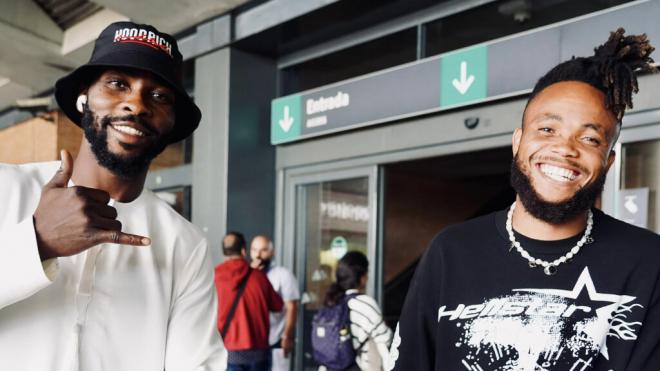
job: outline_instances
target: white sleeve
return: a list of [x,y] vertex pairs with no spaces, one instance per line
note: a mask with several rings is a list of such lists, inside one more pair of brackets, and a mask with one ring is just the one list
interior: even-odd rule
[[38,251],[35,232],[32,218],[31,216],[15,225],[0,225],[0,283],[0,309],[29,297],[52,283],[59,271],[57,259],[52,259],[42,263]]
[[350,312],[351,330],[358,346],[368,339],[372,339],[382,360],[387,360],[389,357],[389,347],[392,337],[392,331],[386,324],[383,319],[380,309],[376,301],[368,295],[360,295],[348,301]]
[[165,370],[188,371],[226,370],[227,364],[227,353],[220,338],[217,328],[217,301],[211,259],[206,240],[204,238],[194,250],[179,273],[168,326],[165,365]]
[[283,278],[282,283],[282,298],[284,302],[295,300],[299,300],[300,296],[298,287],[298,283],[295,277],[288,269],[282,268],[281,270]]

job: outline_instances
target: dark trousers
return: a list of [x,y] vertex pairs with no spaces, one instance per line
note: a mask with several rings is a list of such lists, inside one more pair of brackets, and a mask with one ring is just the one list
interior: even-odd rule
[[227,371],[267,371],[268,369],[268,364],[266,360],[258,362],[249,364],[228,364]]
[[360,369],[358,365],[357,364],[353,364],[353,365],[348,367],[348,368],[340,370],[328,369],[330,371],[360,371]]

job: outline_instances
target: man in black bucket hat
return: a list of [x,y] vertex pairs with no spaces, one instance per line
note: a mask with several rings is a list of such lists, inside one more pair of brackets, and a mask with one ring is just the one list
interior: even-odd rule
[[130,22],[117,22],[106,28],[100,35],[96,42],[93,54],[89,62],[57,81],[55,95],[58,104],[62,110],[72,121],[80,126],[82,113],[76,106],[81,86],[86,85],[102,71],[112,68],[131,69],[146,71],[150,73],[162,83],[171,89],[174,96],[174,111],[176,119],[176,125],[169,138],[170,143],[185,139],[197,128],[201,117],[200,111],[186,92],[182,85],[181,73],[182,59],[175,40],[169,35],[161,33],[151,26],[135,24]]
[[182,57],[174,39],[150,26],[119,21],[107,27],[98,38],[90,61],[56,82],[55,97],[63,112],[85,132],[76,161],[64,150],[61,162],[0,166],[0,278],[0,369],[61,370],[222,370],[226,368],[226,354],[216,330],[216,302],[211,259],[203,234],[152,193],[143,189],[149,164],[169,144],[187,138],[199,124],[201,113],[182,87],[181,76]]

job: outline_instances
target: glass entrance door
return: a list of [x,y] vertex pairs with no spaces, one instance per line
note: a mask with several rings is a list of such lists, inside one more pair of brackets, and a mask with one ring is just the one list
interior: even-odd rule
[[367,292],[375,297],[378,263],[376,257],[375,241],[376,215],[376,167],[298,179],[295,185],[295,196],[296,224],[294,234],[295,238],[296,274],[302,285],[302,296],[299,314],[297,344],[297,370],[318,370],[318,365],[313,361],[311,345],[311,324],[313,316],[322,306],[326,292],[334,280],[334,275],[338,261],[347,251],[360,251],[368,257],[370,262],[370,271]]

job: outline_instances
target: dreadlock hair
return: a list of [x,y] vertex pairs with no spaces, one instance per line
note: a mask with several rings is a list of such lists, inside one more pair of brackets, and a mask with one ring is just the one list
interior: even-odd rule
[[575,57],[556,66],[538,80],[527,103],[527,105],[545,88],[555,83],[566,81],[578,81],[586,83],[602,91],[606,98],[606,106],[616,117],[619,124],[623,117],[625,109],[633,107],[632,94],[638,92],[637,72],[655,72],[654,62],[650,55],[655,49],[650,44],[646,34],[625,36],[624,28],[618,28],[615,32],[611,32],[607,41],[594,49],[594,55],[590,57]]

